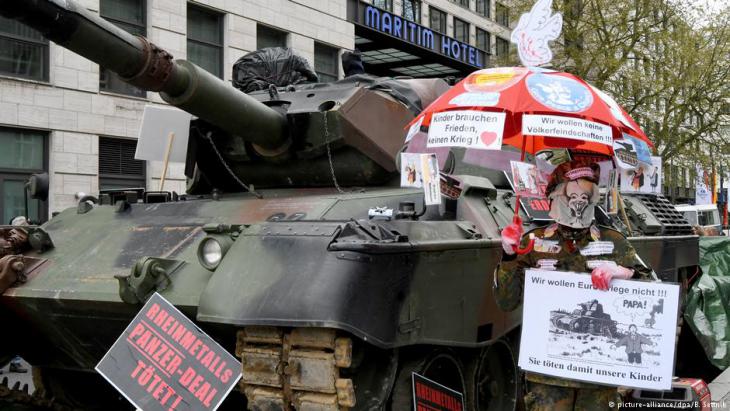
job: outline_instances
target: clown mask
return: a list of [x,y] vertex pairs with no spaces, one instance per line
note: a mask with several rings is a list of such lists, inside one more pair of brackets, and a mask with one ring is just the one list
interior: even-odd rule
[[550,194],[551,206],[549,215],[559,224],[578,229],[589,227],[593,222],[595,207],[599,200],[599,191],[597,185],[592,182],[585,179],[578,179],[559,184]]

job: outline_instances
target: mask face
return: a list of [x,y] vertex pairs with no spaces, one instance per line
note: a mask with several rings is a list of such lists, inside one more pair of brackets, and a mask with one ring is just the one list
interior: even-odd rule
[[558,223],[573,228],[587,228],[592,224],[594,216],[595,208],[599,198],[599,193],[596,185],[588,180],[581,179],[559,184],[550,195],[551,205],[551,209],[549,215]]

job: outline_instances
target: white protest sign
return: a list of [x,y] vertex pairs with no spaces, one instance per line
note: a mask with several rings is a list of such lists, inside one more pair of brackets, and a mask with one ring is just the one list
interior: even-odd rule
[[174,135],[169,155],[169,162],[185,162],[189,135],[190,114],[176,108],[149,105],[145,106],[136,149],[135,160],[164,161],[170,134]]
[[441,203],[440,178],[438,163],[437,158],[435,154],[423,154],[421,157],[421,167],[425,200],[425,205],[435,205]]
[[621,139],[619,140],[614,140],[613,143],[614,156],[619,167],[623,169],[636,169],[639,164],[638,156],[633,140],[627,139]]
[[590,274],[537,270],[527,270],[525,274],[523,313],[519,366],[526,371],[569,379],[610,385],[657,390],[670,390],[674,368],[675,341],[678,310],[679,286],[675,284],[626,280],[613,280],[608,291],[594,290]]
[[515,161],[510,161],[511,169],[511,184],[516,195],[523,197],[532,197],[545,198],[545,191],[549,178],[549,174],[542,171],[534,164]]
[[511,35],[511,41],[517,45],[518,53],[522,64],[526,66],[538,66],[550,62],[553,56],[548,44],[548,42],[556,39],[560,34],[562,27],[562,15],[559,13],[552,14],[552,0],[538,0],[529,12],[525,13],[521,16],[517,25]]
[[497,150],[501,149],[506,113],[501,112],[493,112],[462,110],[456,110],[433,114],[428,133],[427,147],[460,147]]
[[661,157],[657,156],[652,156],[650,165],[639,163],[635,170],[625,169],[621,169],[621,182],[620,191],[625,192],[656,194],[661,194],[662,190],[662,164]]
[[522,118],[522,134],[563,138],[603,144],[611,146],[613,142],[612,137],[612,131],[610,126],[595,122],[576,118],[551,115],[524,115]]
[[695,191],[696,195],[695,201],[695,205],[705,205],[712,204],[712,195],[710,187],[710,178],[708,174],[701,165],[696,165],[696,187]]
[[401,187],[413,187],[418,188],[422,187],[422,175],[421,156],[424,154],[416,153],[401,153],[400,163],[401,173]]
[[405,140],[406,143],[410,141],[420,130],[424,117],[421,117],[417,122],[410,126],[410,127],[407,133]]

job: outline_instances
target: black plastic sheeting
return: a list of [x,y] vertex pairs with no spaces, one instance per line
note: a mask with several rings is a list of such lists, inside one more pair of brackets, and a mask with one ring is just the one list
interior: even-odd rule
[[307,82],[317,82],[319,78],[306,59],[296,54],[289,48],[273,47],[275,48],[264,48],[247,54],[241,57],[233,66],[233,85],[244,92],[249,93],[255,91],[268,89],[271,84],[280,87]]
[[730,328],[727,321],[730,316],[730,237],[701,237],[699,242],[700,248],[700,265],[702,272],[700,279],[689,290],[684,317],[702,346],[708,358],[713,365],[721,369],[726,369],[730,364]]

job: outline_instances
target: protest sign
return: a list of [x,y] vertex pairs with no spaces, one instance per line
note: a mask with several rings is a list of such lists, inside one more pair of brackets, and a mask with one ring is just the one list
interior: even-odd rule
[[[189,134],[189,127],[191,118],[190,114],[177,108],[145,105],[134,158],[138,160],[163,161],[167,150],[170,162],[185,162],[186,158]],[[171,134],[175,136],[168,151],[168,138]]]
[[415,411],[464,411],[464,402],[463,393],[458,392],[420,375],[416,373],[412,373],[413,402]]
[[695,196],[695,205],[705,205],[712,204],[712,195],[710,187],[710,179],[708,174],[701,165],[696,165]]
[[438,162],[436,154],[420,153],[401,153],[401,160],[400,164],[401,172],[401,187],[408,187],[423,188],[426,205],[433,205],[441,203],[440,179],[441,179]]
[[637,157],[638,161],[648,164],[651,162],[651,152],[648,145],[645,141],[625,133],[623,133],[623,138],[626,140],[631,141],[636,152]]
[[437,158],[435,154],[423,154],[421,157],[421,165],[425,202],[426,205],[435,205],[441,203],[440,178],[438,163]]
[[421,161],[421,156],[426,154],[414,153],[401,153],[400,165],[401,169],[401,187],[412,187],[419,188],[423,185]]
[[647,193],[650,194],[661,194],[662,188],[662,164],[661,157],[655,156],[651,158],[651,164],[647,165],[641,163],[634,169],[621,169],[621,184],[620,188],[621,192]]
[[410,126],[405,139],[405,143],[407,143],[412,140],[412,139],[420,130],[423,120],[424,117],[421,117],[417,122]]
[[515,161],[510,162],[512,175],[510,182],[516,195],[523,197],[540,197],[544,198],[549,174],[544,173],[534,164]]
[[639,163],[637,152],[633,141],[629,139],[623,139],[621,140],[614,140],[613,145],[614,155],[618,166],[623,169],[636,169]]
[[454,110],[433,114],[428,133],[427,147],[460,147],[497,150],[501,149],[506,113],[501,112],[491,112],[464,110]]
[[155,293],[147,302],[95,368],[105,378],[137,408],[147,411],[214,411],[236,385],[241,375],[241,364],[159,294]]
[[[570,379],[610,385],[657,390],[666,390],[671,388],[674,365],[675,341],[678,310],[679,288],[677,284],[612,279],[609,291],[593,289],[590,275],[586,274],[540,270],[527,270],[525,276],[522,331],[519,359],[519,366],[526,371]],[[594,265],[612,263],[595,259]]]
[[522,116],[522,134],[526,136],[531,135],[554,137],[598,143],[611,146],[613,144],[612,131],[610,126],[595,122],[576,118],[551,115],[526,115]]

